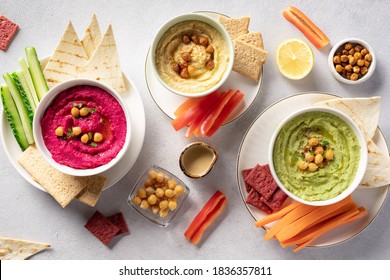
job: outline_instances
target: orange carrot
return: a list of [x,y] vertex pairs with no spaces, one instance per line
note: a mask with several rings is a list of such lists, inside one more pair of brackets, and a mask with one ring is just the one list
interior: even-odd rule
[[302,204],[298,202],[294,202],[286,206],[277,212],[271,214],[267,216],[260,220],[256,221],[256,227],[261,227],[265,225],[275,221],[281,218],[288,213],[294,209]]
[[318,50],[329,44],[330,40],[309,18],[298,9],[292,6],[286,8],[283,12],[283,16],[297,27],[316,47]]
[[270,229],[266,234],[264,237],[265,240],[269,240],[281,231],[286,227],[297,220],[315,210],[316,208],[315,206],[305,205],[306,204],[301,204],[301,205],[297,207],[293,210],[291,211],[283,217],[272,227]]
[[333,229],[337,227],[345,224],[348,220],[354,216],[359,214],[360,210],[355,208],[350,210],[327,221],[312,228],[312,230],[308,233],[303,232],[303,233],[299,234],[303,236],[296,236],[297,239],[295,243],[299,245],[293,250],[293,253],[311,244],[315,240],[324,234]]
[[336,210],[341,207],[349,203],[349,199],[347,198],[333,204],[316,208],[305,216],[302,216],[298,219],[290,223],[285,225],[276,235],[277,239],[282,242],[291,238],[298,234],[307,228],[311,227],[314,224],[320,219],[328,215]]

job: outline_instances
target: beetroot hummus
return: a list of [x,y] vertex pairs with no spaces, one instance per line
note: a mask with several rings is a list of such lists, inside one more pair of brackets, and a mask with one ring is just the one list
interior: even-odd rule
[[41,121],[42,133],[45,144],[48,149],[51,153],[54,160],[59,163],[77,169],[89,169],[98,167],[107,163],[115,158],[124,145],[127,131],[127,125],[125,115],[121,106],[115,98],[109,93],[102,89],[92,86],[76,86],[62,92],[55,98],[53,102],[47,109]]

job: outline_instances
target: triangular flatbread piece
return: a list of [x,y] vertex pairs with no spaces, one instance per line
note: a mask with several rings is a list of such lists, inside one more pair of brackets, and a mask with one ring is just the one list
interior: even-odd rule
[[87,78],[99,81],[105,83],[113,88],[119,92],[124,92],[126,90],[120,65],[119,58],[113,32],[110,24],[102,39],[100,43],[85,67],[82,72],[77,76],[80,78]]
[[100,28],[97,19],[96,14],[93,14],[93,15],[90,22],[88,27],[85,32],[83,39],[81,41],[82,44],[89,59],[91,57],[96,49],[102,38],[102,36]]
[[366,171],[362,181],[359,188],[373,188],[378,187],[385,186],[390,184],[390,158],[380,150],[378,146],[371,140],[367,140],[368,156],[368,162]]
[[376,97],[366,98],[338,98],[324,101],[316,103],[313,105],[321,106],[325,106],[333,108],[343,112],[352,118],[357,125],[361,129],[367,140],[372,139],[374,135],[377,128],[379,117],[380,107],[380,103],[381,97],[377,96]]
[[41,251],[51,247],[51,245],[30,241],[7,238],[0,237],[0,260],[23,260],[28,258],[36,254]]
[[48,63],[43,71],[49,88],[50,88],[61,82],[77,77],[77,73],[79,72],[81,68],[85,66],[88,60],[88,58],[71,22],[70,21],[54,52]]

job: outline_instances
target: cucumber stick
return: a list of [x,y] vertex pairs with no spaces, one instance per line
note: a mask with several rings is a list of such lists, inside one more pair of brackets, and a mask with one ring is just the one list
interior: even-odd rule
[[[22,79],[21,78],[22,85],[25,89],[25,90],[30,92],[34,101],[35,107],[37,107],[39,102],[39,100],[33,83],[27,63],[23,57],[20,57],[19,60],[19,64],[21,68],[21,71],[23,74],[24,79],[26,83],[26,87],[23,83]],[[19,78],[20,80],[20,76],[18,74]]]
[[48,90],[48,88],[43,72],[41,68],[40,62],[37,55],[35,48],[31,47],[27,47],[26,49],[25,47],[26,56],[29,67],[30,72],[39,100],[41,100]]
[[30,103],[30,99],[23,86],[22,85],[16,72],[15,72],[11,74],[12,79],[13,79],[21,97],[27,111],[30,122],[31,126],[32,125],[35,109],[34,111]]
[[17,142],[22,150],[24,151],[29,145],[26,135],[23,128],[22,122],[19,115],[17,108],[8,88],[7,84],[3,84],[0,89],[3,106],[5,114],[10,125],[12,131]]
[[25,106],[17,86],[12,78],[10,74],[7,73],[3,74],[4,81],[5,81],[8,87],[10,93],[14,101],[21,120],[23,129],[25,133],[28,143],[30,144],[34,143],[34,140],[32,130],[32,126],[30,121],[29,114]]

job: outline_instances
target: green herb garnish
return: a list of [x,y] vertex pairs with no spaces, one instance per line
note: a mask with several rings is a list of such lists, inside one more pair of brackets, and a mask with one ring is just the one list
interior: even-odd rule
[[104,121],[101,117],[99,121],[101,125],[102,123],[103,125]]
[[91,142],[90,145],[92,147],[97,147],[97,144],[95,142]]
[[322,146],[329,146],[329,142],[326,140],[324,140],[322,144]]
[[89,141],[90,139],[91,141],[93,136],[92,132],[88,132]]

